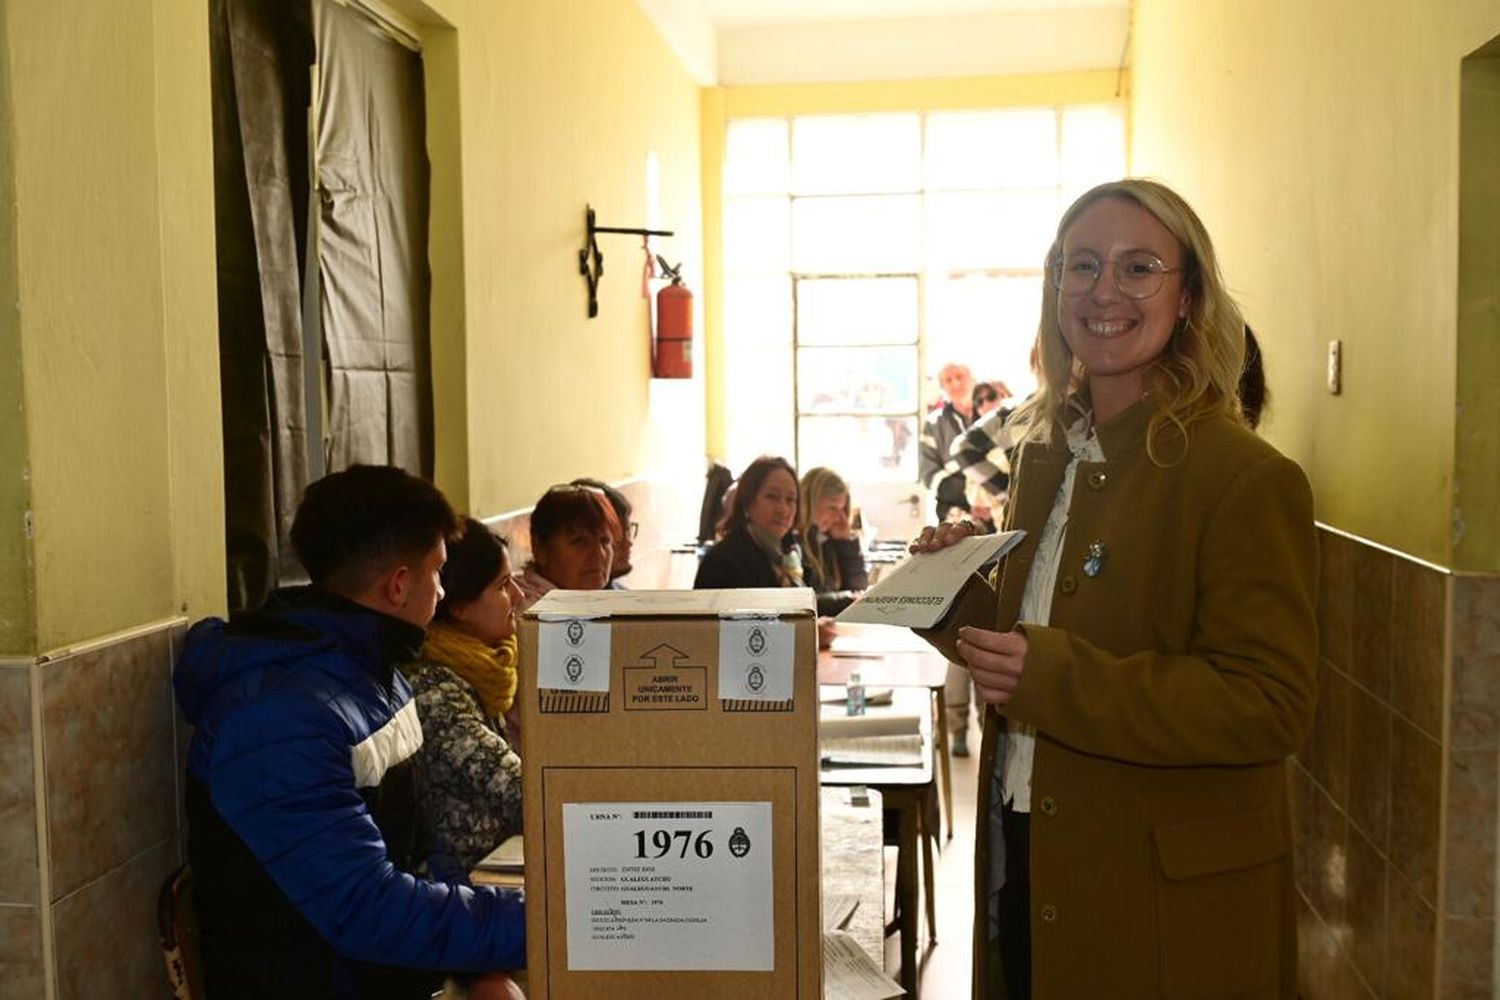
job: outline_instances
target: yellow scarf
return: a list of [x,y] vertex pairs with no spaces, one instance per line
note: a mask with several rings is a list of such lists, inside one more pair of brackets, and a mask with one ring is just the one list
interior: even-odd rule
[[512,705],[517,688],[518,645],[516,636],[512,635],[503,641],[498,649],[490,647],[478,639],[449,625],[434,622],[428,630],[422,658],[446,667],[470,685],[478,694],[486,715],[492,718],[502,718]]

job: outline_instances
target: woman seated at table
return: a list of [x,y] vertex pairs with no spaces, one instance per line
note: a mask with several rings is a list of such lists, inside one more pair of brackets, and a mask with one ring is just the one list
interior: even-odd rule
[[551,487],[537,503],[530,517],[531,560],[517,581],[523,595],[522,611],[552,589],[590,590],[602,589],[609,583],[616,537],[620,531],[616,514],[602,491],[586,486],[567,484]]
[[800,552],[795,533],[798,497],[798,484],[794,468],[782,457],[763,456],[750,464],[735,484],[733,500],[722,537],[704,554],[693,585],[697,589],[805,586]]
[[419,660],[405,669],[411,682],[423,731],[422,757],[427,774],[429,808],[435,832],[452,869],[439,873],[444,877],[463,878],[482,857],[510,836],[521,832],[521,764],[502,720],[512,705],[517,685],[516,614],[520,598],[505,545],[482,523],[466,518],[463,535],[448,546],[448,558],[440,574],[443,590]]
[[838,474],[824,467],[815,467],[804,475],[801,482],[797,525],[803,541],[802,564],[804,583],[817,593],[817,606],[819,615],[835,615],[851,604],[857,592],[865,589],[870,579],[859,541],[852,528],[849,488]]

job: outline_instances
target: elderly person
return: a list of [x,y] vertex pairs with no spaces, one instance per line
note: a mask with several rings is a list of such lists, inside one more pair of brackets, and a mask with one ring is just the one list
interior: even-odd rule
[[920,481],[934,494],[937,520],[941,521],[966,513],[969,507],[965,494],[964,475],[949,456],[953,441],[971,425],[975,417],[972,401],[975,382],[968,367],[951,361],[938,371],[938,380],[944,396],[943,402],[928,414],[921,430],[918,452],[918,470]]
[[[1006,526],[1025,529],[1028,537],[997,571],[995,596],[964,601],[955,626],[931,638],[969,668],[987,710],[980,761],[975,954],[977,997],[1295,997],[1297,944],[1285,759],[1305,741],[1315,705],[1317,548],[1310,490],[1301,470],[1248,430],[1235,392],[1245,351],[1244,321],[1224,285],[1208,235],[1189,205],[1160,183],[1132,179],[1095,187],[1063,215],[1048,260],[1040,332],[1043,386],[1024,409],[1032,417],[1012,486]],[[972,531],[966,524],[925,529],[914,550],[937,549]]]

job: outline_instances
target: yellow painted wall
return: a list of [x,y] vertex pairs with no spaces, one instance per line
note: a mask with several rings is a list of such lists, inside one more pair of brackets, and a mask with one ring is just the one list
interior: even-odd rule
[[704,179],[704,239],[711,266],[707,284],[706,348],[708,371],[706,406],[707,445],[709,453],[720,457],[725,453],[722,288],[722,189],[720,184],[728,120],[747,117],[891,112],[1039,106],[1114,101],[1126,95],[1129,78],[1115,69],[1051,74],[805,85],[725,87],[704,89],[701,100],[702,168]]
[[5,52],[14,95],[13,139],[16,267],[31,503],[35,516],[35,644],[45,650],[188,610],[207,612],[222,602],[222,517],[214,503],[217,443],[216,337],[205,12],[191,0],[127,0],[103,5],[87,0],[11,0]]
[[[1273,405],[1266,435],[1303,464],[1314,484],[1319,518],[1341,528],[1440,564],[1453,558],[1454,420],[1456,400],[1460,60],[1500,31],[1500,10],[1492,0],[1455,0],[1418,4],[1400,0],[1135,0],[1132,63],[1132,170],[1164,179],[1182,191],[1202,214],[1220,250],[1226,275],[1264,344]],[[1335,337],[1344,340],[1344,394],[1331,397],[1324,388],[1326,343]]]
[[[639,296],[642,255],[637,237],[602,236],[605,267],[598,318],[588,319],[585,283],[577,268],[586,203],[594,204],[600,225],[646,226],[646,154],[655,150],[661,165],[662,226],[679,234],[656,245],[669,260],[686,260],[690,274],[700,273],[702,258],[699,174],[698,87],[632,0],[562,0],[545,4],[494,3],[489,0],[442,0],[431,7],[454,28],[461,141],[462,236],[452,250],[463,257],[464,366],[455,365],[458,348],[435,355],[438,394],[457,389],[467,397],[467,418],[456,437],[466,437],[467,508],[480,517],[530,505],[548,485],[586,474],[616,480],[644,472],[671,443],[652,424],[645,303]],[[453,490],[442,469],[459,466],[439,402],[439,484]],[[701,434],[679,432],[684,447],[701,457]],[[444,122],[429,96],[430,123],[451,132],[454,122]],[[442,51],[428,53],[429,74]],[[434,215],[434,240],[445,240]],[[432,29],[440,46],[448,29]]]
[[[0,656],[31,653],[34,648],[34,620],[32,611],[31,546],[24,529],[24,515],[28,502],[26,446],[16,283],[14,193],[12,148],[14,131],[8,59],[0,59]],[[8,53],[8,17],[6,8],[0,5],[0,54]]]
[[[182,612],[197,616],[222,608],[224,579],[207,10],[203,0],[8,0],[3,9],[0,183],[0,232],[0,302],[21,303],[0,313],[0,469],[0,654],[50,650]],[[663,407],[701,413],[701,382],[652,390],[638,242],[606,236],[600,318],[590,321],[577,261],[585,202],[593,202],[604,225],[646,225],[646,153],[660,157],[663,224],[681,234],[660,249],[701,274],[698,89],[631,0],[574,0],[545,4],[494,3],[489,0],[396,0],[394,5],[420,22],[426,48],[433,194],[434,346],[439,482],[462,508],[484,516],[531,503],[547,484],[586,473],[612,479],[637,475],[678,447],[701,457],[701,433],[663,418]],[[36,515],[33,576],[19,523],[28,504]]]
[[214,263],[212,129],[208,48],[208,5],[206,0],[154,0],[157,178],[160,193],[162,333],[166,348],[165,369],[170,510],[169,525],[175,581],[170,611],[195,617],[223,610],[225,571],[220,389],[218,382],[217,294]]
[[1465,61],[1462,83],[1459,246],[1458,365],[1454,506],[1456,511],[1453,565],[1463,569],[1500,569],[1500,41],[1499,37],[1480,56]]

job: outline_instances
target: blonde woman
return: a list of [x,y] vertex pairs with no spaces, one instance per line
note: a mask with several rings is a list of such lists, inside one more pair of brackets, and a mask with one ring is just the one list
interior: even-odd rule
[[816,592],[818,613],[822,615],[835,615],[852,603],[857,593],[868,586],[868,572],[861,547],[852,527],[849,488],[838,474],[825,467],[815,467],[803,475],[799,495],[797,526],[803,542],[802,563],[804,583]]
[[[1159,183],[1131,179],[1093,188],[1064,213],[1049,255],[1039,336],[1044,384],[1022,410],[1032,418],[1012,485],[1006,522],[1028,536],[996,573],[997,595],[965,606],[961,629],[933,638],[969,667],[986,711],[980,769],[975,951],[975,996],[1070,998],[1088,996],[1295,997],[1296,935],[1285,759],[1303,743],[1315,706],[1317,548],[1309,486],[1300,469],[1245,427],[1236,394],[1245,348],[1244,320],[1226,290],[1204,225],[1181,197]],[[913,550],[938,549],[973,530],[962,524],[925,529]]]

